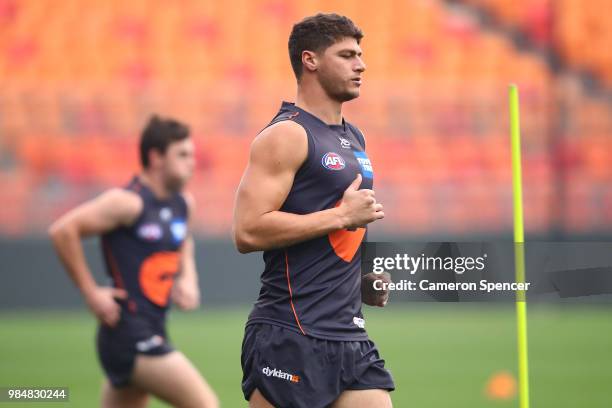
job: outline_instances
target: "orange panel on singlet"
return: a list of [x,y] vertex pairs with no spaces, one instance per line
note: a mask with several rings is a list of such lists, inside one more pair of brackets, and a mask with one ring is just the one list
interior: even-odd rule
[[144,261],[141,267],[139,277],[139,282],[143,293],[149,300],[159,306],[163,307],[167,305],[169,294],[173,284],[174,278],[179,268],[179,252],[159,252],[152,255]]

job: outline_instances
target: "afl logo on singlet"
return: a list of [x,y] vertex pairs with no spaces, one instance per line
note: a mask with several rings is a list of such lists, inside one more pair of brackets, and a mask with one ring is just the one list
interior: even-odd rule
[[345,168],[345,161],[341,156],[333,152],[329,152],[322,156],[322,164],[326,169],[331,170],[341,170]]
[[162,228],[159,224],[155,223],[147,223],[141,225],[138,229],[137,233],[140,238],[146,241],[159,241],[163,236],[163,232]]

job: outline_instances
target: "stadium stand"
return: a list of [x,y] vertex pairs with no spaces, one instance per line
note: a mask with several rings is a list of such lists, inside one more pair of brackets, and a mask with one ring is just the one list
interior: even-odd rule
[[52,0],[0,0],[0,179],[3,183],[0,198],[6,207],[0,212],[0,234],[16,235],[37,234],[60,212],[109,186],[125,183],[138,168],[136,145],[140,128],[153,111],[189,122],[196,139],[199,165],[191,187],[199,203],[195,226],[200,234],[228,237],[233,196],[245,164],[250,141],[275,112],[282,99],[292,100],[294,83],[287,56],[287,38],[293,22],[316,11],[337,11],[350,16],[366,33],[363,43],[367,71],[361,99],[347,105],[346,116],[364,129],[376,174],[376,188],[390,220],[374,227],[387,233],[499,233],[511,229],[511,193],[506,91],[508,82],[517,82],[521,91],[524,155],[526,225],[529,232],[544,233],[556,222],[571,232],[605,231],[612,227],[612,110],[610,102],[590,93],[575,76],[554,72],[540,54],[519,48],[508,34],[482,25],[473,7],[486,8],[501,24],[523,31],[541,47],[553,47],[572,67],[591,72],[612,87],[612,30],[600,10],[606,1],[559,0],[563,7],[554,7],[552,1],[467,0],[461,3],[429,0],[368,2],[326,1],[289,2],[278,0],[237,1],[230,14],[221,2],[155,0],[107,1],[63,0],[61,8]]

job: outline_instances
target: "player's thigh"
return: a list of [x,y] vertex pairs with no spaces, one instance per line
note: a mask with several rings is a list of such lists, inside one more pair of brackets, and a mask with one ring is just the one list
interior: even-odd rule
[[127,386],[118,388],[113,387],[107,379],[102,386],[101,407],[104,408],[144,408],[147,406],[149,398],[147,392],[134,386]]
[[249,400],[249,408],[275,408],[272,404],[268,402],[258,389],[254,389],[256,390],[251,394],[251,396]]
[[369,408],[373,407],[380,408],[392,408],[392,404],[389,392],[387,390],[379,389],[370,389],[366,390],[345,390],[336,401],[332,404],[332,408]]
[[176,407],[183,408],[217,408],[219,404],[215,393],[202,377],[198,371],[184,355],[178,351],[173,351],[167,354],[159,356],[137,355],[132,380],[134,384]]

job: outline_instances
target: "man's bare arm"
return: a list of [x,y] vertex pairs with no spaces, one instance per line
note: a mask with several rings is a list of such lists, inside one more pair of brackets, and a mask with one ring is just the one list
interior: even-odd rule
[[345,192],[340,206],[325,210],[303,215],[279,211],[292,186],[295,175],[307,158],[308,150],[308,143],[305,131],[300,125],[290,121],[284,121],[265,129],[254,141],[251,147],[250,159],[238,189],[234,211],[233,237],[238,250],[243,253],[287,246],[327,234],[340,229],[361,226],[384,217],[382,205],[376,203],[373,190],[359,190],[362,175],[358,175]]
[[48,231],[55,249],[69,276],[82,293],[88,305],[100,320],[112,326],[118,319],[118,307],[112,297],[126,298],[126,293],[122,290],[98,287],[87,264],[82,245],[81,239],[88,236],[101,234],[123,225],[128,225],[134,221],[142,209],[142,201],[136,194],[127,191],[118,189],[112,189],[70,211],[51,225]]
[[174,285],[172,296],[173,301],[183,310],[192,310],[198,307],[200,302],[200,295],[195,257],[195,243],[191,232],[192,228],[195,209],[195,200],[191,194],[185,192],[184,196],[189,210],[188,229],[187,227],[188,235],[180,248],[180,272]]

